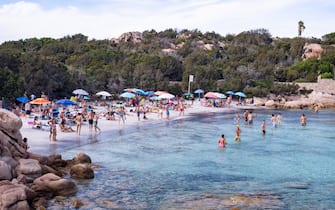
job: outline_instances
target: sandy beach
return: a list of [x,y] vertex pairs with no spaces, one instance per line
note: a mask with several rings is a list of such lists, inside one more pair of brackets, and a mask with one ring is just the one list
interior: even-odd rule
[[[165,111],[163,113],[163,119],[159,119],[158,113],[151,112],[146,114],[148,119],[143,119],[142,115],[139,122],[135,112],[131,112],[129,111],[135,107],[127,107],[127,112],[125,125],[117,119],[115,120],[107,120],[104,116],[100,116],[98,126],[101,130],[101,132],[90,131],[87,121],[82,124],[81,135],[77,135],[76,132],[61,132],[59,127],[57,124],[57,141],[52,141],[48,138],[50,133],[48,127],[44,127],[41,129],[32,128],[31,121],[33,121],[32,117],[21,117],[23,124],[21,129],[22,137],[27,137],[29,147],[28,151],[39,154],[48,155],[58,153],[70,148],[77,147],[97,141],[107,133],[119,131],[121,130],[125,132],[130,128],[136,126],[138,127],[152,123],[161,123],[167,121]],[[191,101],[186,101],[187,107],[185,110],[184,115],[181,115],[179,111],[174,110],[170,111],[170,121],[187,117],[193,114],[211,112],[222,112],[231,110],[256,108],[252,106],[237,106],[233,105],[229,108],[225,107],[221,108],[211,107],[206,107],[200,104],[200,101],[196,100],[191,105]],[[98,113],[104,109],[104,107],[94,107],[97,113]],[[47,123],[47,121],[42,121],[43,125]],[[75,130],[76,126],[71,127]]]

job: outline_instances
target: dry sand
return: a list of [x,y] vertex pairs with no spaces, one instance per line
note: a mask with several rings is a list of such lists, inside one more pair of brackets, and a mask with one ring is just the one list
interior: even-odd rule
[[[31,122],[34,119],[22,117],[23,126],[21,129],[22,136],[28,138],[29,151],[35,153],[46,155],[60,153],[68,149],[95,142],[102,138],[106,138],[105,134],[115,131],[116,132],[120,131],[127,132],[128,128],[136,126],[139,127],[152,123],[161,123],[167,121],[165,111],[163,113],[163,119],[159,119],[158,113],[147,113],[148,120],[141,119],[139,122],[136,113],[129,111],[134,108],[128,107],[125,125],[117,119],[118,120],[106,120],[103,116],[99,118],[98,125],[102,132],[89,131],[88,125],[87,121],[83,123],[80,136],[75,133],[77,132],[61,132],[57,124],[57,141],[49,141],[49,128],[41,129],[32,128],[32,125],[27,122]],[[231,110],[244,109],[250,109],[255,107],[249,106],[234,106],[222,108],[206,107],[201,105],[199,101],[194,101],[193,105],[189,102],[187,102],[189,107],[185,109],[184,115],[180,116],[179,111],[170,111],[170,121],[187,117],[193,114],[211,112],[223,112]],[[95,107],[97,114],[99,110],[103,110],[103,107]],[[46,124],[48,121],[41,121]],[[75,131],[76,127],[71,126]]]

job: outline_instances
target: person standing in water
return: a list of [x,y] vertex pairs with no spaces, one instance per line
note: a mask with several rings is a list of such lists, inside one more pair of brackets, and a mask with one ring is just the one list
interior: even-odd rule
[[101,130],[98,126],[99,114],[98,114],[94,112],[92,113],[94,114],[93,121],[93,125],[96,133],[98,130],[100,133]]
[[303,113],[300,118],[300,122],[302,126],[306,126],[307,122],[307,118],[304,113]]
[[273,113],[271,119],[272,127],[275,128],[277,127],[277,119]]
[[220,140],[219,138],[218,143],[220,148],[224,148],[226,146],[226,142],[224,134],[222,134]]
[[265,135],[266,131],[266,127],[265,120],[263,120],[261,126],[261,130],[263,135]]
[[241,142],[240,141],[240,136],[241,130],[239,124],[238,126],[237,124],[236,128],[235,132],[236,130],[236,134],[235,141]]

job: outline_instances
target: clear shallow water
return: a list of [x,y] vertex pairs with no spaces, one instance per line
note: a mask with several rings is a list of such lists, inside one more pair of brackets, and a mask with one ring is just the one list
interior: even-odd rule
[[[132,129],[97,136],[94,143],[68,150],[62,153],[64,158],[72,158],[78,150],[86,152],[92,158],[93,162],[103,167],[95,170],[95,179],[87,181],[78,181],[79,190],[76,197],[87,203],[82,209],[108,209],[112,208],[131,209],[199,209],[242,207],[248,209],[263,208],[278,209],[335,209],[335,201],[333,197],[335,191],[335,135],[333,131],[335,123],[335,111],[323,111],[315,113],[304,110],[295,111],[259,110],[254,112],[255,117],[253,126],[245,126],[241,120],[241,143],[234,142],[235,131],[234,113],[224,113],[197,115],[187,119],[165,122],[157,125],[143,126]],[[283,113],[283,124],[273,129],[270,124],[271,114]],[[71,200],[62,201],[55,199],[51,204],[50,208],[61,206],[71,208]],[[223,132],[229,145],[224,149],[218,149],[217,144],[218,139]],[[308,121],[306,127],[301,127],[299,121],[300,116],[303,112],[307,115]],[[265,136],[261,135],[260,124],[264,118],[267,123],[267,132]]]

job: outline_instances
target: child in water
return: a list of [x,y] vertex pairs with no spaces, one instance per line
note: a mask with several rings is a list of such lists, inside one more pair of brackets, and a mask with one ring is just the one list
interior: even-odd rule
[[226,141],[223,133],[221,136],[221,137],[218,142],[220,148],[224,148],[226,145]]

